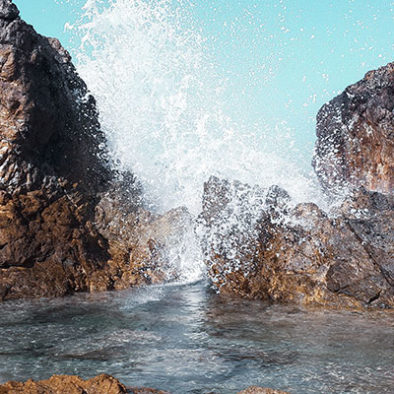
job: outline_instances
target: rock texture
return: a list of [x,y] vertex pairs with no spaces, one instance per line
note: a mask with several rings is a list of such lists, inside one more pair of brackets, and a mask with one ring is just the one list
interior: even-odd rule
[[128,393],[143,394],[166,394],[166,392],[149,388],[132,388],[126,387],[116,379],[108,375],[103,374],[88,380],[84,380],[78,376],[62,375],[54,375],[50,378],[46,380],[38,381],[29,380],[25,382],[18,382],[10,381],[0,386],[0,394],[17,394],[21,393],[30,394],[124,394]]
[[126,394],[127,392],[126,387],[116,379],[108,375],[103,374],[88,380],[82,380],[79,376],[55,375],[47,380],[37,381],[29,380],[25,382],[15,382],[13,381],[0,385],[0,394],[15,394],[19,393],[34,394]]
[[62,296],[79,291],[93,291],[124,288],[138,284],[154,282],[164,278],[159,268],[154,272],[157,263],[163,264],[163,255],[159,255],[158,248],[174,235],[170,224],[175,222],[177,216],[173,211],[164,217],[155,216],[141,209],[136,182],[130,174],[119,174],[111,170],[108,161],[105,138],[100,128],[94,99],[76,72],[69,55],[56,39],[46,38],[36,33],[33,27],[21,20],[16,6],[9,0],[0,0],[0,260],[0,299],[7,299],[49,296]]
[[317,139],[313,164],[320,181],[327,191],[332,193],[339,192],[345,187],[355,187],[362,186],[371,191],[393,192],[394,183],[394,62],[375,71],[371,71],[360,81],[346,88],[344,92],[322,107],[317,116]]
[[338,211],[336,217],[330,217],[315,204],[305,203],[293,206],[286,192],[276,187],[266,190],[212,177],[204,186],[204,209],[199,221],[206,235],[203,241],[205,256],[211,278],[222,294],[230,294],[252,299],[340,308],[381,307],[394,307],[393,263],[394,247],[392,225],[393,221],[394,197],[360,189]]
[[[90,379],[84,380],[78,376],[66,375],[54,375],[50,378],[46,380],[38,381],[29,380],[25,382],[20,382],[10,381],[0,386],[0,394],[18,394],[22,393],[27,394],[127,394],[170,394],[169,392],[145,387],[127,387],[111,376],[103,374]],[[288,394],[283,391],[266,388],[252,386],[239,392],[238,394]]]
[[249,298],[340,308],[387,307],[394,307],[394,230],[393,162],[394,124],[394,62],[367,74],[363,80],[351,86],[321,109],[317,118],[317,139],[313,163],[319,179],[330,197],[336,194],[346,198],[341,207],[328,214],[312,203],[294,205],[285,191],[275,187],[266,190],[234,182],[212,178],[205,184],[203,210],[199,220],[205,234],[203,245],[206,260],[212,280],[221,292]]

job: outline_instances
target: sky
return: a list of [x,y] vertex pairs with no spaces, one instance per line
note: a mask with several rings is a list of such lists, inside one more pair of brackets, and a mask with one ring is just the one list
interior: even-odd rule
[[[320,107],[351,84],[361,79],[366,72],[384,65],[394,60],[394,42],[393,38],[394,16],[394,2],[389,0],[191,0],[184,3],[212,50],[216,65],[221,75],[228,80],[228,111],[235,120],[252,124],[257,124],[263,121],[269,124],[284,124],[294,136],[295,146],[309,158],[315,138],[315,117]],[[81,8],[87,0],[14,0],[21,12],[22,17],[42,34],[59,38],[65,47],[75,54],[79,45],[69,30],[64,28],[67,23],[72,25],[81,13]]]

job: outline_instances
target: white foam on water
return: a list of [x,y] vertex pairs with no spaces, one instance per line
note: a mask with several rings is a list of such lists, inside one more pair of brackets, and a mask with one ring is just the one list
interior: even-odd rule
[[[119,168],[132,171],[142,183],[146,199],[152,209],[162,212],[183,205],[196,217],[201,210],[203,184],[212,175],[267,187],[276,184],[286,189],[297,202],[318,199],[316,181],[298,165],[292,151],[292,136],[284,123],[251,125],[236,123],[224,109],[228,91],[225,79],[215,67],[214,49],[208,45],[190,12],[189,2],[180,0],[110,0],[107,5],[98,0],[88,0],[83,9],[84,15],[77,29],[81,37],[81,46],[78,57],[78,70],[96,98],[102,126],[108,138],[113,159]],[[196,242],[187,235],[173,251],[178,254],[179,265],[186,273],[183,280],[199,278],[203,269]]]

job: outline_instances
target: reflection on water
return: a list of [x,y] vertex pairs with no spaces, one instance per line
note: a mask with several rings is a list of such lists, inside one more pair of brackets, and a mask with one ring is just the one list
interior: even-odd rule
[[326,311],[307,311],[294,307],[272,306],[259,302],[226,299],[210,292],[203,283],[185,286],[164,286],[123,292],[83,295],[62,299],[25,302],[10,302],[0,305],[0,381],[46,378],[55,373],[80,375],[85,378],[108,372],[127,385],[151,386],[169,390],[174,393],[209,393],[233,393],[249,385],[258,385],[287,390],[296,393],[392,393],[394,385],[394,314],[389,312],[362,313]]

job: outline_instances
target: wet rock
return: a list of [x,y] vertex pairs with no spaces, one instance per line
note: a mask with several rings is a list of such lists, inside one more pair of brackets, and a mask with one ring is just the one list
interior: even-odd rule
[[102,374],[90,379],[84,380],[78,376],[68,375],[53,375],[50,379],[39,381],[29,380],[25,382],[20,382],[10,381],[0,386],[0,394],[15,394],[19,393],[32,394],[127,394],[169,394],[169,392],[145,387],[126,387],[115,378],[106,374]]
[[[235,182],[212,178],[205,184],[204,209],[199,221],[206,235],[203,241],[206,262],[214,285],[224,294],[230,294],[252,299],[260,299],[278,302],[333,307],[394,306],[394,290],[392,282],[393,263],[392,258],[393,233],[390,229],[393,214],[391,197],[364,191],[354,195],[351,210],[345,203],[336,217],[330,217],[315,204],[305,203],[293,206],[286,193],[277,188],[272,188],[266,191]],[[272,198],[273,192],[277,199]]]
[[19,18],[16,7],[9,0],[0,0],[0,105],[0,282],[3,288],[2,299],[42,296],[57,296],[87,289],[87,277],[91,271],[103,267],[109,257],[105,239],[93,228],[94,208],[100,193],[108,189],[113,175],[106,165],[105,139],[99,128],[94,99],[88,95],[86,86],[76,73],[69,56],[57,40],[42,37]]
[[394,270],[393,207],[393,169],[392,164],[394,137],[394,62],[367,74],[363,80],[349,87],[340,95],[324,106],[318,114],[317,139],[313,164],[320,181],[329,195],[347,195],[344,204],[329,215],[313,203],[305,203],[294,206],[285,192],[275,188],[268,190],[212,178],[205,184],[203,210],[199,219],[206,234],[203,244],[206,260],[212,280],[221,292],[246,297],[282,302],[294,302],[306,305],[322,305],[332,307],[394,306],[393,274]]
[[[127,213],[115,203],[104,198],[96,208],[96,224],[99,232],[108,240],[109,250],[111,257],[107,264],[109,268],[105,274],[108,281],[113,281],[113,289],[118,290],[142,284],[155,284],[178,279],[176,256],[170,254],[182,246],[182,236],[192,228],[192,218],[189,212],[184,208],[178,208],[161,215],[154,214],[142,209]],[[98,270],[96,274],[102,274]]]
[[385,192],[392,192],[394,185],[394,170],[393,166],[394,148],[394,62],[389,64],[374,71],[368,72],[362,80],[346,88],[344,92],[322,107],[317,116],[317,138],[313,163],[316,172],[324,188],[331,193],[342,193],[343,188],[364,186],[367,190]]
[[288,394],[287,392],[283,391],[266,388],[255,386],[251,386],[246,389],[239,392],[238,394]]
[[78,376],[62,375],[54,375],[47,380],[37,381],[29,380],[25,382],[18,382],[10,381],[0,386],[0,394],[15,394],[19,393],[32,394],[125,394],[128,392],[125,386],[116,379],[108,375],[103,374],[88,380],[84,380]]
[[0,299],[64,296],[79,291],[96,291],[126,288],[134,285],[155,282],[163,279],[164,275],[156,266],[159,246],[167,242],[174,232],[168,228],[175,224],[177,215],[173,213],[160,217],[145,211],[141,206],[138,184],[130,173],[120,174],[112,170],[109,162],[105,137],[100,128],[94,99],[76,72],[69,55],[58,40],[44,37],[36,33],[33,27],[21,20],[17,8],[8,0],[0,0],[0,264]]

